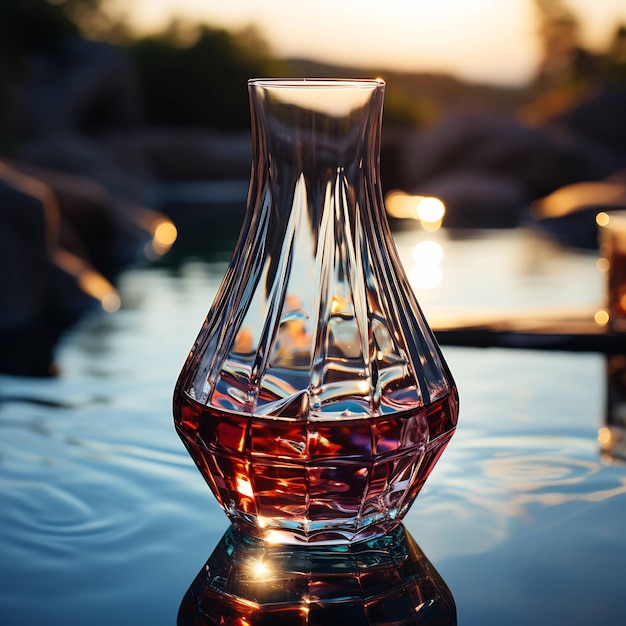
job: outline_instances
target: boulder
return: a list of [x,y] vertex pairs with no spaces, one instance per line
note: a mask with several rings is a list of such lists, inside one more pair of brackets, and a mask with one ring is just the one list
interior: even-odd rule
[[[583,180],[601,180],[618,168],[619,162],[599,145],[592,148],[579,142],[575,137],[556,134],[544,129],[526,127],[512,119],[486,114],[453,116],[417,138],[407,150],[407,163],[410,168],[409,181],[411,191],[423,195],[436,195],[441,187],[449,194],[446,204],[450,214],[459,216],[465,212],[464,224],[468,226],[484,225],[484,219],[491,215],[498,220],[493,225],[504,223],[514,226],[521,215],[520,205],[544,196],[563,186]],[[502,205],[499,211],[486,210],[486,205],[494,207],[500,200]],[[479,218],[480,223],[472,223],[472,216]]]
[[59,218],[58,206],[51,190],[37,180],[21,175],[0,162],[0,294],[0,372],[17,375],[47,376],[55,373],[53,349],[61,333],[78,319],[84,312],[97,305],[97,301],[82,290],[77,281],[54,261],[58,246]]

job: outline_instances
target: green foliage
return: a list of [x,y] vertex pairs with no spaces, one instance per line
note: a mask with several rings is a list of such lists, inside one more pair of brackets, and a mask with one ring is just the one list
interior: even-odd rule
[[253,77],[266,75],[269,67],[265,46],[254,30],[248,29],[238,36],[221,29],[214,29],[204,26],[195,31],[185,30],[175,23],[170,28],[158,36],[143,38],[131,44],[128,49],[137,65],[146,123],[164,125],[212,127],[227,130],[249,128],[249,116],[247,90],[247,80]]
[[415,97],[408,88],[399,84],[397,85],[391,85],[387,87],[385,99],[385,109],[384,122],[387,127],[404,127],[408,128],[417,127],[423,127],[433,124],[437,119],[439,113],[437,103],[433,100],[426,97]]
[[606,57],[606,62],[607,68],[606,72],[607,78],[610,82],[626,85],[626,25],[620,24],[615,30],[612,41],[609,47]]

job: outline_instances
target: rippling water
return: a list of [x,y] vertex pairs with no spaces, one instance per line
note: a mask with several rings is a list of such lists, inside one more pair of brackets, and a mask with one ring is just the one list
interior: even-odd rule
[[[57,354],[63,375],[55,380],[0,378],[0,624],[175,624],[178,608],[191,582],[229,526],[173,430],[170,407],[173,384],[225,270],[223,253],[215,259],[185,260],[174,266],[129,270],[122,280],[123,307],[117,314],[90,317],[66,336]],[[444,352],[460,389],[461,409],[458,432],[405,520],[407,529],[442,576],[455,598],[459,624],[562,624],[612,623],[626,611],[623,587],[626,547],[626,466],[601,461],[596,437],[605,417],[605,366],[601,355],[446,347]],[[455,240],[438,235],[443,252],[439,288],[417,290],[427,315],[430,306],[496,306],[507,310],[532,305],[591,305],[602,300],[602,287],[592,255],[565,252],[522,233],[491,233],[478,239]],[[418,234],[397,233],[401,255],[410,270]]]

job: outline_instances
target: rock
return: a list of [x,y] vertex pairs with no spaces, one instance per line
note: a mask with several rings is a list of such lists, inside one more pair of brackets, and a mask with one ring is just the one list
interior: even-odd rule
[[58,247],[59,212],[55,197],[48,187],[36,180],[25,176],[0,163],[0,294],[0,372],[17,375],[46,376],[54,373],[53,348],[60,334],[80,317],[83,313],[96,305],[97,301],[85,293],[74,279],[55,263],[54,257]]
[[60,225],[59,242],[62,248],[84,259],[112,282],[123,269],[144,259],[143,249],[151,240],[157,223],[164,219],[162,215],[122,196],[113,194],[104,186],[93,179],[21,162],[12,162],[12,166],[17,170],[44,183],[54,195],[58,206]]
[[545,126],[548,130],[576,138],[579,143],[587,145],[595,152],[603,151],[610,158],[614,160],[613,170],[626,167],[626,87],[618,85],[604,87],[581,102],[568,111],[550,120]]
[[[172,243],[172,223],[159,213],[116,197],[93,181],[20,163],[15,168],[0,160],[0,321],[0,372],[21,375],[47,375],[53,372],[53,348],[60,335],[88,311],[98,309],[113,312],[121,305],[113,283],[120,271],[142,259],[159,257]],[[165,237],[158,235],[163,225],[167,226]]]
[[[546,195],[563,186],[582,180],[599,180],[609,175],[616,167],[616,162],[599,148],[592,150],[582,147],[574,138],[555,135],[545,130],[525,127],[511,119],[485,114],[472,114],[453,117],[419,137],[407,151],[407,161],[411,169],[410,188],[421,194],[445,186],[449,194],[448,209],[456,215],[466,212],[466,224],[470,227],[472,214],[482,220],[490,214],[498,218],[499,223],[506,222],[513,226],[520,215],[519,202],[528,202]],[[504,202],[500,212],[486,211],[486,202],[493,206],[499,198]],[[490,181],[493,185],[491,199],[488,187]],[[505,211],[511,212],[508,218],[503,217]]]

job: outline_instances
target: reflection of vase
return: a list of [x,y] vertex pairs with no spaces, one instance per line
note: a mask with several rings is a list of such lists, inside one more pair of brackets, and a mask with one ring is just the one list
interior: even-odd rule
[[458,406],[456,388],[437,345],[415,299],[398,258],[385,215],[380,187],[379,152],[384,83],[379,80],[269,80],[250,80],[254,157],[246,218],[227,274],[180,376],[174,398],[175,423],[180,436],[230,520],[254,535],[275,541],[335,542],[360,540],[387,532],[396,526],[414,500],[456,428]]
[[188,590],[181,604],[178,619],[179,626],[195,626],[224,624],[275,625],[337,624],[345,620],[353,626],[376,624],[422,624],[432,626],[453,626],[456,622],[456,608],[451,592],[418,546],[401,525],[389,534],[372,540],[337,546],[271,544],[244,534],[232,525],[228,530]]

